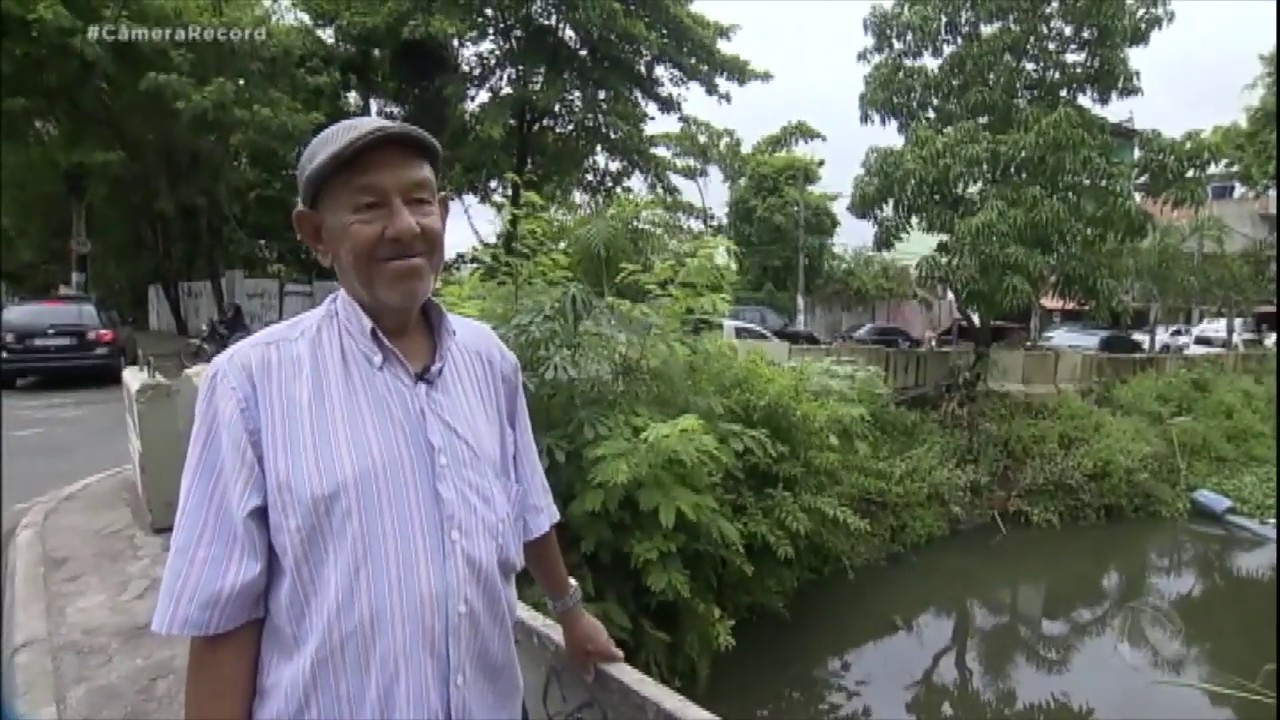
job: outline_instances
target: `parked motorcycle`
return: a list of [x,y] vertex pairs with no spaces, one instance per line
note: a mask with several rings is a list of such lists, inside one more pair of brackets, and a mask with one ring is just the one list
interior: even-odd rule
[[209,321],[203,325],[198,336],[191,339],[181,353],[180,358],[184,369],[195,365],[207,363],[236,342],[249,335],[251,331],[243,316],[243,311],[233,304],[226,316]]

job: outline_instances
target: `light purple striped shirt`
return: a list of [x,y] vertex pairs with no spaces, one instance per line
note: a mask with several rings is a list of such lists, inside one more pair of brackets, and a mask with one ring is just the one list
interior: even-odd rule
[[560,519],[534,444],[518,361],[488,327],[427,304],[427,314],[437,326],[438,352],[427,383],[418,382],[350,296],[341,290],[307,313],[268,328],[237,344],[212,362],[200,388],[170,550],[151,629],[164,634],[208,637],[264,617],[254,718],[434,718],[519,719],[522,685],[513,632],[516,615],[514,576],[523,566],[523,543],[545,534]]

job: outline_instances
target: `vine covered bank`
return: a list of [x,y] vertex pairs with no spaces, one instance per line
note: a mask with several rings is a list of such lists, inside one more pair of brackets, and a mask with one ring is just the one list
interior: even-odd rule
[[1033,402],[985,397],[958,417],[894,407],[877,375],[817,364],[779,365],[684,331],[689,316],[722,316],[736,281],[729,242],[688,226],[645,200],[627,199],[588,214],[522,209],[519,248],[449,273],[439,293],[451,310],[491,322],[520,359],[543,460],[565,518],[561,539],[571,568],[632,662],[665,682],[687,687],[704,680],[716,655],[732,646],[734,624],[764,613],[782,613],[802,582],[883,561],[895,553],[944,537],[960,525],[987,518],[1049,526],[1185,513],[1188,490],[1202,485],[1227,493],[1252,512],[1274,517],[1276,399],[1274,378],[1190,371],[1138,377],[1087,398],[1068,396]]

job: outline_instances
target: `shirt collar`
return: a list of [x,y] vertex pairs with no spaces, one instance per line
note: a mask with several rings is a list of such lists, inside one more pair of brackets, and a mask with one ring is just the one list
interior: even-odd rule
[[[343,288],[335,292],[336,313],[340,323],[355,342],[359,351],[379,370],[383,367],[392,348],[389,342],[360,305]],[[427,373],[428,379],[433,381],[438,376],[456,336],[456,331],[445,308],[433,298],[428,298],[424,303],[421,310],[423,317],[433,329],[436,342],[435,360]]]

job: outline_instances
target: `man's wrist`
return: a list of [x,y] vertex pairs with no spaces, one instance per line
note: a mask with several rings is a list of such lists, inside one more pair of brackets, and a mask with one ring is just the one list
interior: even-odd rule
[[568,577],[567,590],[561,597],[547,597],[546,602],[549,611],[555,618],[562,618],[581,608],[583,604],[583,597],[580,585],[574,578]]

